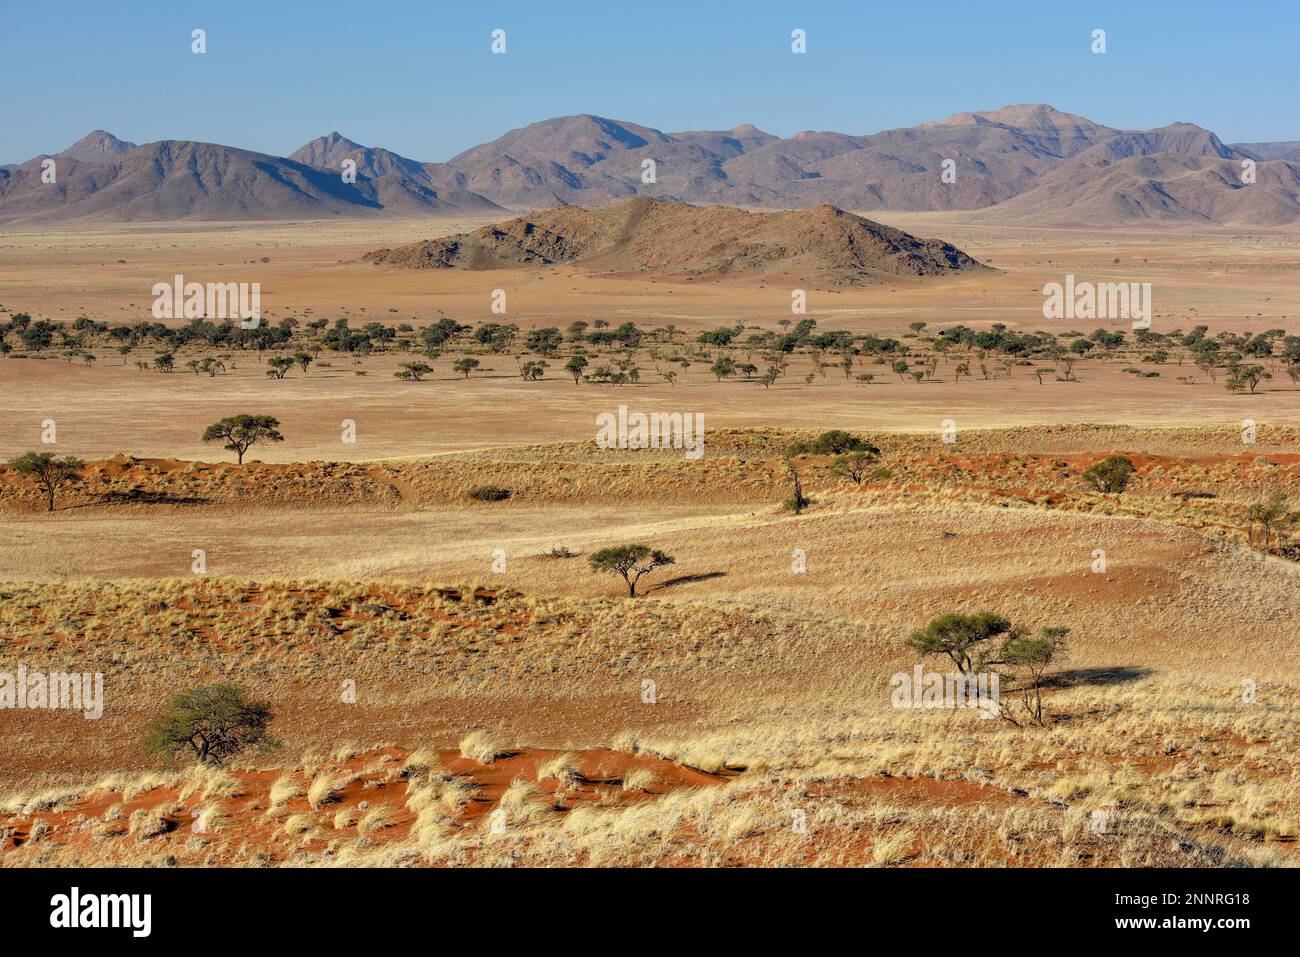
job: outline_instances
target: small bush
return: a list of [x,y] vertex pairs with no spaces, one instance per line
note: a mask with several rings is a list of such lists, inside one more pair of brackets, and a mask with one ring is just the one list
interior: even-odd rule
[[468,494],[471,498],[481,501],[499,501],[507,499],[511,496],[511,490],[500,487],[487,485],[482,485],[470,489]]
[[877,457],[881,451],[871,443],[856,435],[837,429],[824,432],[813,440],[797,443],[790,448],[789,453],[793,455],[840,455],[852,452],[864,452]]
[[1082,478],[1095,489],[1100,492],[1118,494],[1123,492],[1135,471],[1134,465],[1128,457],[1120,455],[1112,455],[1096,463],[1082,473]]

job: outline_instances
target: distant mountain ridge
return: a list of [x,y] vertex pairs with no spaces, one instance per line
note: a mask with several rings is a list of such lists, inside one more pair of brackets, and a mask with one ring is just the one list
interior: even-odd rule
[[[1200,126],[1181,122],[1153,130],[1121,131],[1043,104],[1019,104],[866,135],[805,131],[784,139],[746,124],[728,130],[665,132],[638,124],[585,114],[549,119],[513,130],[440,163],[420,162],[331,132],[281,158],[214,144],[165,141],[137,146],[97,130],[53,158],[59,167],[56,187],[41,181],[41,156],[19,165],[0,166],[0,221],[195,219],[274,219],[291,217],[461,215],[548,208],[562,204],[597,206],[643,196],[679,202],[801,210],[823,204],[851,210],[969,211],[981,221],[1088,222],[1104,225],[1142,222],[1266,226],[1300,223],[1300,200],[1291,185],[1300,174],[1300,141],[1230,145]],[[356,183],[343,182],[343,163],[356,163]],[[1241,168],[1255,163],[1255,183],[1246,183]]]

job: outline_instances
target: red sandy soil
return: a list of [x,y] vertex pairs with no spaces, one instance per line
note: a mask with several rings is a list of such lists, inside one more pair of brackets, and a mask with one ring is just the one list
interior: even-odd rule
[[[355,823],[345,829],[321,831],[315,839],[285,841],[284,822],[291,814],[303,812],[326,824],[339,811],[353,809],[358,819],[367,809],[384,804],[394,810],[391,825],[364,836],[368,846],[399,842],[409,837],[416,814],[407,808],[406,774],[400,769],[411,751],[387,746],[354,755],[344,762],[325,761],[319,773],[350,780],[335,799],[313,810],[305,795],[292,798],[268,813],[270,788],[283,772],[279,770],[231,771],[242,792],[221,802],[230,817],[217,831],[203,831],[197,822],[203,796],[197,792],[182,799],[180,786],[149,788],[125,802],[111,837],[97,837],[89,827],[123,797],[118,792],[99,790],[86,793],[74,805],[62,810],[36,810],[0,819],[0,853],[29,845],[33,823],[42,820],[49,828],[39,842],[86,853],[102,840],[126,839],[131,814],[165,808],[166,831],[148,838],[154,853],[188,856],[201,847],[203,864],[229,864],[247,857],[246,846],[262,846],[253,862],[276,865],[303,853],[320,853],[341,838],[361,837]],[[560,795],[557,779],[537,780],[539,766],[566,751],[526,748],[505,753],[486,765],[463,757],[454,748],[436,752],[447,772],[478,789],[478,794],[456,812],[448,812],[448,823],[465,828],[479,828],[513,781],[530,781],[537,789],[532,798],[560,815],[581,804],[603,802],[607,806],[626,806],[681,789],[719,785],[745,769],[728,769],[714,775],[649,755],[596,749],[569,752],[580,777]],[[641,768],[654,774],[656,784],[649,790],[623,790],[620,785],[628,773]],[[298,772],[304,791],[310,781]],[[381,763],[383,768],[363,773]]]

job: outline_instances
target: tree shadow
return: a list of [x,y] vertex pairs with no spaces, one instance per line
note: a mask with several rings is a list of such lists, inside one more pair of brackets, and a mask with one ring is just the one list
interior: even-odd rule
[[155,491],[140,489],[133,489],[122,492],[118,491],[99,493],[97,501],[89,504],[98,505],[143,504],[152,505],[196,505],[207,504],[209,500],[198,496],[175,494],[163,491]]
[[1064,688],[1083,686],[1108,686],[1133,682],[1149,676],[1155,673],[1154,669],[1136,666],[1113,666],[1093,668],[1071,669],[1049,676],[1044,683],[1045,687]]
[[678,585],[699,582],[724,577],[727,573],[723,570],[675,577],[654,585],[647,589],[646,594],[656,591]]

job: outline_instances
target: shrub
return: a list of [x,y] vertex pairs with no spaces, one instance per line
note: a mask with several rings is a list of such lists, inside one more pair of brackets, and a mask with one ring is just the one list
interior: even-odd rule
[[511,496],[511,491],[505,488],[488,485],[482,485],[471,488],[468,493],[471,498],[481,501],[501,501],[507,499]]
[[201,686],[175,695],[171,700],[167,711],[153,720],[147,729],[144,747],[146,753],[170,759],[189,754],[201,763],[221,764],[230,757],[250,747],[272,747],[276,742],[266,733],[273,716],[266,702],[249,700],[242,688],[228,683]]
[[1117,494],[1122,493],[1136,469],[1130,459],[1121,455],[1112,455],[1096,463],[1082,473],[1082,478],[1099,492]]
[[861,452],[878,457],[881,451],[865,439],[845,431],[836,429],[823,432],[815,439],[793,445],[790,450],[790,455],[841,455],[854,452]]
[[860,485],[868,473],[869,468],[878,460],[878,451],[855,451],[837,456],[833,461],[832,468],[832,474],[850,479],[856,485]]

